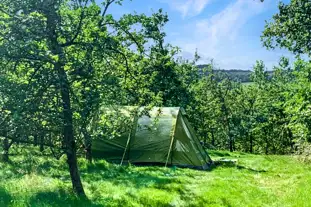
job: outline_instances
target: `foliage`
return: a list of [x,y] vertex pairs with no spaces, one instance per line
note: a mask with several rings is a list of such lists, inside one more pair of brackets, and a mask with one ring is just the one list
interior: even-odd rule
[[232,81],[227,75],[214,71],[212,63],[208,71],[208,76],[201,79],[193,88],[195,99],[189,108],[191,111],[192,119],[200,137],[210,147],[215,147],[219,149],[241,150],[253,153],[289,153],[293,150],[294,135],[290,126],[291,121],[290,114],[287,110],[287,106],[288,94],[291,90],[294,77],[293,69],[289,65],[288,59],[282,57],[278,66],[275,66],[270,77],[263,62],[259,61],[255,64],[251,76],[253,84],[245,85]]
[[311,11],[311,5],[310,1],[306,0],[291,0],[290,3],[279,2],[279,12],[273,16],[272,22],[267,22],[265,29],[262,35],[262,39],[265,47],[273,49],[277,47],[284,48],[296,54],[305,54],[310,55],[311,48],[310,41],[311,30],[310,26],[310,19],[309,15]]
[[[288,80],[283,81],[281,87],[287,87],[287,92],[284,94],[283,105],[285,104],[285,112],[287,116],[287,121],[288,123],[286,128],[292,132],[295,139],[293,140],[297,143],[305,143],[310,141],[310,116],[309,111],[310,99],[309,95],[310,87],[310,61],[308,60],[310,57],[310,32],[309,15],[311,7],[310,1],[302,0],[293,0],[287,4],[280,2],[279,5],[279,12],[275,14],[271,22],[267,23],[262,36],[263,44],[269,49],[273,49],[277,47],[284,48],[292,52],[298,56],[297,60],[294,65],[292,70],[292,74]],[[298,55],[304,55],[306,56],[305,60],[300,59]],[[285,84],[289,80],[290,84]]]

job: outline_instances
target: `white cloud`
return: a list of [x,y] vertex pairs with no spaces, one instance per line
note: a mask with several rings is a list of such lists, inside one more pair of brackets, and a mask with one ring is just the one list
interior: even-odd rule
[[[216,62],[220,63],[220,67],[227,67],[226,58],[231,65],[235,60],[234,56],[236,51],[242,49],[235,44],[236,40],[240,38],[239,33],[241,29],[250,19],[264,11],[264,3],[260,3],[259,1],[245,0],[236,0],[236,1],[228,5],[220,12],[207,19],[196,20],[193,24],[189,24],[185,30],[185,32],[190,31],[186,34],[187,38],[182,38],[172,43],[178,45],[179,45],[184,52],[194,52],[197,48],[199,53],[203,58],[203,61],[209,59],[215,59]],[[248,63],[250,60],[244,57],[238,58],[237,59],[247,60]]]
[[164,2],[168,3],[171,7],[173,9],[179,11],[182,15],[183,17],[190,16],[195,16],[200,14],[204,9],[212,0],[162,0],[162,2]]

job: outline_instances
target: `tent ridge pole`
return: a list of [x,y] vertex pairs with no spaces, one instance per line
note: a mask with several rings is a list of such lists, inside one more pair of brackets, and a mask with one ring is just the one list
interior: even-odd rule
[[[178,111],[178,113],[176,117],[175,123],[172,130],[171,141],[168,153],[167,158],[165,165],[166,168],[167,166],[171,152],[175,136],[175,133],[177,122],[179,115],[180,111]],[[172,164],[172,161],[171,162]]]
[[130,141],[134,133],[133,132],[136,119],[136,115],[133,119],[133,124],[131,126],[130,132],[128,137],[126,145],[122,158],[120,165],[122,165],[127,151]]
[[131,138],[131,133],[130,131],[128,138],[126,146],[124,151],[120,165],[122,165],[124,160],[125,156],[129,143],[129,142]]

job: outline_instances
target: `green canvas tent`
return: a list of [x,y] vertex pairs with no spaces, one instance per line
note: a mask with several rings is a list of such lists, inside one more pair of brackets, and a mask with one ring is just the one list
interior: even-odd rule
[[[178,107],[164,107],[160,108],[156,107],[151,109],[148,114],[133,118],[133,124],[130,130],[118,137],[111,139],[97,139],[93,141],[92,149],[94,157],[103,158],[109,161],[117,162],[121,163],[125,162],[141,164],[158,164],[171,165],[183,167],[188,167],[200,169],[207,169],[212,161],[201,145],[193,129],[187,120],[186,115],[183,109]],[[122,114],[129,114],[129,110],[127,108],[123,108]]]

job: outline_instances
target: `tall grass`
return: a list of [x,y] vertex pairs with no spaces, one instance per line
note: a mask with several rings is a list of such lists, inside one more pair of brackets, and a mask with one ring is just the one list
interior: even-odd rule
[[237,159],[237,165],[220,165],[208,171],[200,171],[188,169],[152,167],[121,166],[110,164],[102,160],[96,160],[92,165],[80,158],[79,164],[83,181],[89,200],[80,200],[72,194],[70,179],[64,157],[58,161],[47,157],[15,156],[11,157],[12,161],[8,164],[0,163],[0,206],[10,206],[14,207],[25,206],[72,206],[76,207],[81,206],[298,206],[311,206],[311,165],[299,162],[295,157],[287,156],[270,156],[252,155],[240,153],[218,152],[209,152],[214,159],[224,158]]

